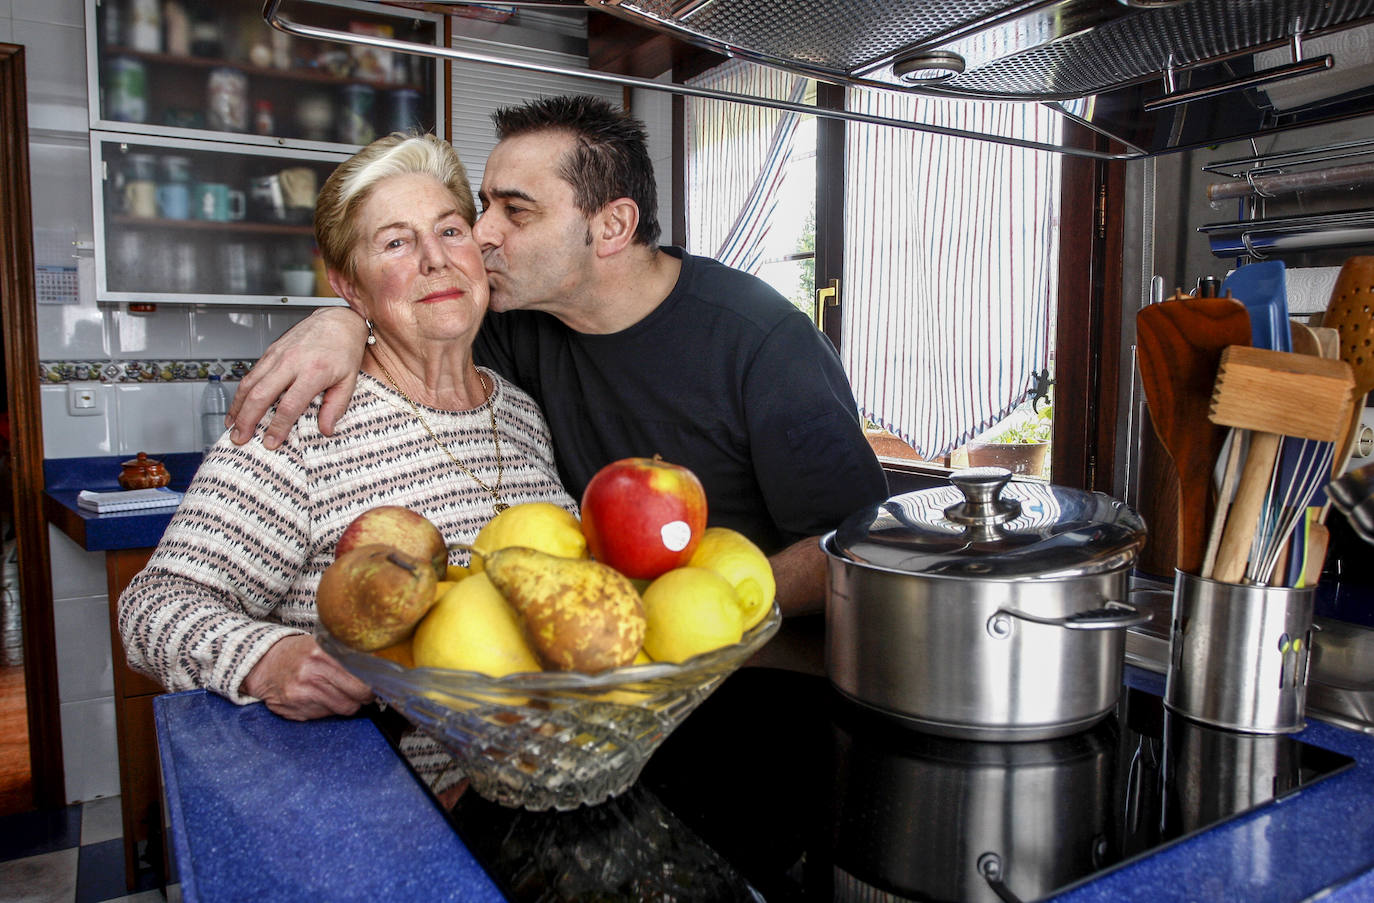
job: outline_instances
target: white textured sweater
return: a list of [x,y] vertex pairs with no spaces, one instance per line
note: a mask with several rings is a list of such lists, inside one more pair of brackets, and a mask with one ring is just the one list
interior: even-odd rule
[[[435,443],[398,392],[364,373],[332,437],[319,433],[317,399],[299,420],[281,449],[269,451],[261,443],[262,423],[254,440],[238,447],[223,436],[209,451],[146,568],[136,576],[118,601],[118,624],[130,665],[173,690],[207,688],[240,704],[255,701],[240,690],[243,680],[274,642],[293,634],[312,633],[316,625],[315,591],[342,532],[357,515],[378,505],[404,505],[432,520],[449,544],[470,542],[493,513],[492,498]],[[483,370],[496,388],[489,404],[461,414],[421,407],[422,415],[450,451],[490,487],[497,481],[497,458],[488,405],[495,404],[503,470],[501,497],[507,504],[548,500],[576,512],[576,505],[559,483],[545,419],[528,395],[491,371]],[[409,743],[406,751],[422,775],[434,785],[440,762]],[[466,554],[453,553],[451,563],[466,563]]]

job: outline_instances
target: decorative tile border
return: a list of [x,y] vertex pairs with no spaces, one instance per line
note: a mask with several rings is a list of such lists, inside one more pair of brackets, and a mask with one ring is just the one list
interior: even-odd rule
[[119,361],[39,361],[39,383],[46,385],[97,380],[103,383],[162,383],[205,380],[212,374],[218,374],[229,380],[240,380],[256,361],[210,359],[206,360],[141,360]]

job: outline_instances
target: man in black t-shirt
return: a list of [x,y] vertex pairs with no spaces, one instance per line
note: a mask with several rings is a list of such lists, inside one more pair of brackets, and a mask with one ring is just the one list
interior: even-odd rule
[[[851,389],[833,347],[796,308],[758,278],[657,243],[656,190],[643,127],[596,97],[554,97],[499,111],[493,116],[500,141],[486,163],[474,236],[482,244],[491,290],[490,311],[474,349],[477,361],[505,375],[539,401],[549,421],[562,480],[576,499],[597,469],[622,457],[657,455],[693,470],[706,486],[709,523],[743,531],[770,555],[784,613],[815,611],[823,605],[825,562],[816,538],[854,511],[887,497],[882,470],[864,438]],[[326,391],[319,424],[327,432],[348,404],[367,332],[364,322],[349,310],[326,307],[273,343],[236,392],[229,418],[235,441],[246,442],[273,399],[281,398],[263,441],[275,447],[315,393]]]

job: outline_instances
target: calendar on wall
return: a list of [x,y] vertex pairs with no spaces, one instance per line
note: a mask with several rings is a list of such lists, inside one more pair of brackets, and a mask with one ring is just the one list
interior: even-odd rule
[[34,233],[35,283],[37,304],[78,304],[80,297],[80,281],[76,253],[76,237],[74,229],[35,228]]

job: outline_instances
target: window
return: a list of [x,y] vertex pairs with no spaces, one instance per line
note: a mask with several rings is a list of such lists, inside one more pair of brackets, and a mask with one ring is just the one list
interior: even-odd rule
[[[842,229],[840,352],[864,417],[923,460],[962,463],[967,441],[1017,424],[1022,435],[1048,430],[1044,400],[1031,404],[1050,378],[1058,270],[1059,159],[1051,153],[883,126],[846,122],[841,160],[818,158],[814,118],[743,105],[688,99],[688,247],[754,272],[813,314],[816,235]],[[879,91],[845,91],[848,108],[893,118],[1015,135],[1045,142],[1057,141],[1057,117],[1039,105],[954,103]],[[798,96],[798,78],[732,60],[692,82],[742,93]],[[842,222],[816,222],[816,171],[845,180]],[[752,242],[749,256],[740,251],[741,234]],[[814,88],[799,93],[813,103]]]

